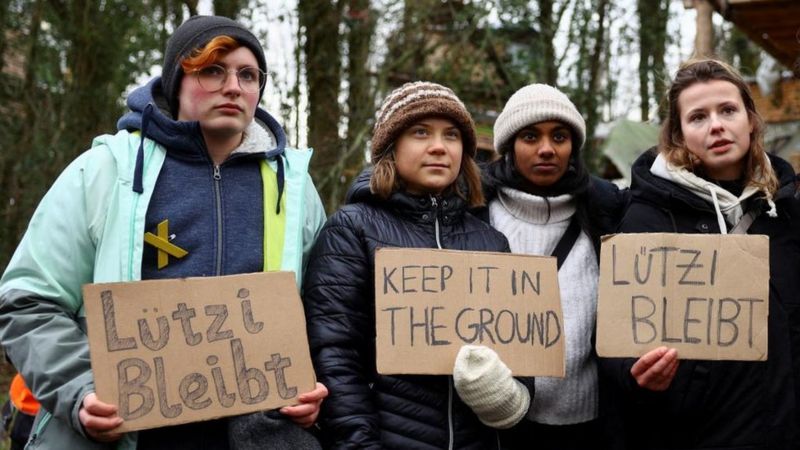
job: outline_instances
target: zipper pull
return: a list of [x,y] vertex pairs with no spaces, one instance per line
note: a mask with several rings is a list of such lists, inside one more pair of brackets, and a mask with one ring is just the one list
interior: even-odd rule
[[431,195],[430,197],[431,199],[431,203],[434,209],[438,208],[438,201],[436,197]]
[[220,166],[218,165],[214,165],[213,174],[213,179],[217,181],[221,180]]

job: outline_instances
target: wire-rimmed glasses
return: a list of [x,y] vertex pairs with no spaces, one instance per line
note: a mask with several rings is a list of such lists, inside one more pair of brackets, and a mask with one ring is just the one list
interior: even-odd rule
[[194,70],[194,73],[200,86],[208,92],[216,92],[222,89],[227,81],[230,73],[235,73],[240,87],[244,92],[251,93],[256,93],[263,87],[266,81],[266,74],[258,68],[249,66],[238,69],[228,69],[217,64],[213,64]]

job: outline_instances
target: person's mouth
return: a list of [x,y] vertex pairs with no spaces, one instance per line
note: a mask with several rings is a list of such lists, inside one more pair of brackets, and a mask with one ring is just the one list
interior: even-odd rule
[[709,146],[709,150],[713,152],[717,152],[721,153],[726,151],[730,148],[733,143],[733,141],[725,139],[720,139],[715,141]]
[[240,112],[244,110],[243,109],[242,107],[234,103],[226,103],[218,105],[214,108],[217,109],[227,111],[236,111]]

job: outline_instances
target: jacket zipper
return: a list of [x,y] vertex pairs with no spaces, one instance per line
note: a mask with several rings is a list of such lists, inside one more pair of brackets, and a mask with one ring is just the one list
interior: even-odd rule
[[[453,412],[453,380],[451,376],[448,376],[448,407],[447,411],[449,439],[448,444],[448,450],[454,450],[454,435]],[[431,202],[433,209],[434,224],[435,238],[438,249],[443,249],[441,244],[439,223],[438,218],[438,199],[434,196],[430,196]]]
[[435,236],[438,249],[443,249],[440,238],[440,230],[438,218],[438,199],[434,196],[430,196],[433,209]]
[[214,165],[213,170],[214,187],[217,230],[217,241],[216,264],[216,269],[215,274],[218,276],[222,275],[222,247],[223,235],[222,228],[223,224],[222,217],[221,194],[221,188],[220,184],[221,180],[221,176],[220,165]]
[[449,437],[448,450],[454,450],[454,435],[453,412],[453,380],[451,376],[448,376],[448,419]]
[[33,445],[49,422],[52,416],[50,412],[44,411],[41,418],[37,424],[36,428],[33,432],[31,436],[29,437],[29,441],[26,445]]
[[[448,450],[454,450],[454,435],[453,412],[453,380],[452,376],[448,376],[448,409],[447,413],[448,417],[448,429],[449,435]],[[438,199],[434,196],[430,196],[433,208],[434,224],[435,236],[438,249],[443,249],[440,237],[440,228],[438,218]],[[498,449],[501,449],[499,433],[496,433]]]

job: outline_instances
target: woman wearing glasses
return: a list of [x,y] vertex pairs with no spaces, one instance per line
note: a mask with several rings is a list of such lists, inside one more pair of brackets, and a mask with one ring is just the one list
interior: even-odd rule
[[[284,131],[271,115],[257,106],[264,89],[266,63],[261,45],[251,32],[226,17],[197,16],[180,25],[167,43],[162,75],[130,94],[127,103],[131,111],[118,121],[119,133],[97,137],[92,147],[66,168],[39,206],[0,283],[0,343],[43,407],[30,439],[40,448],[136,448],[239,448],[245,438],[262,439],[259,449],[281,439],[277,448],[314,448],[314,438],[280,417],[287,417],[304,428],[313,425],[326,390],[320,383],[314,391],[299,395],[300,404],[269,415],[260,414],[120,435],[113,430],[122,423],[116,406],[100,402],[94,393],[80,286],[84,283],[226,275],[271,270],[294,270],[299,286],[307,254],[325,219],[323,209],[307,170],[311,152],[286,149]],[[171,244],[178,249],[166,258],[144,239],[145,232],[153,232],[167,220]]]

